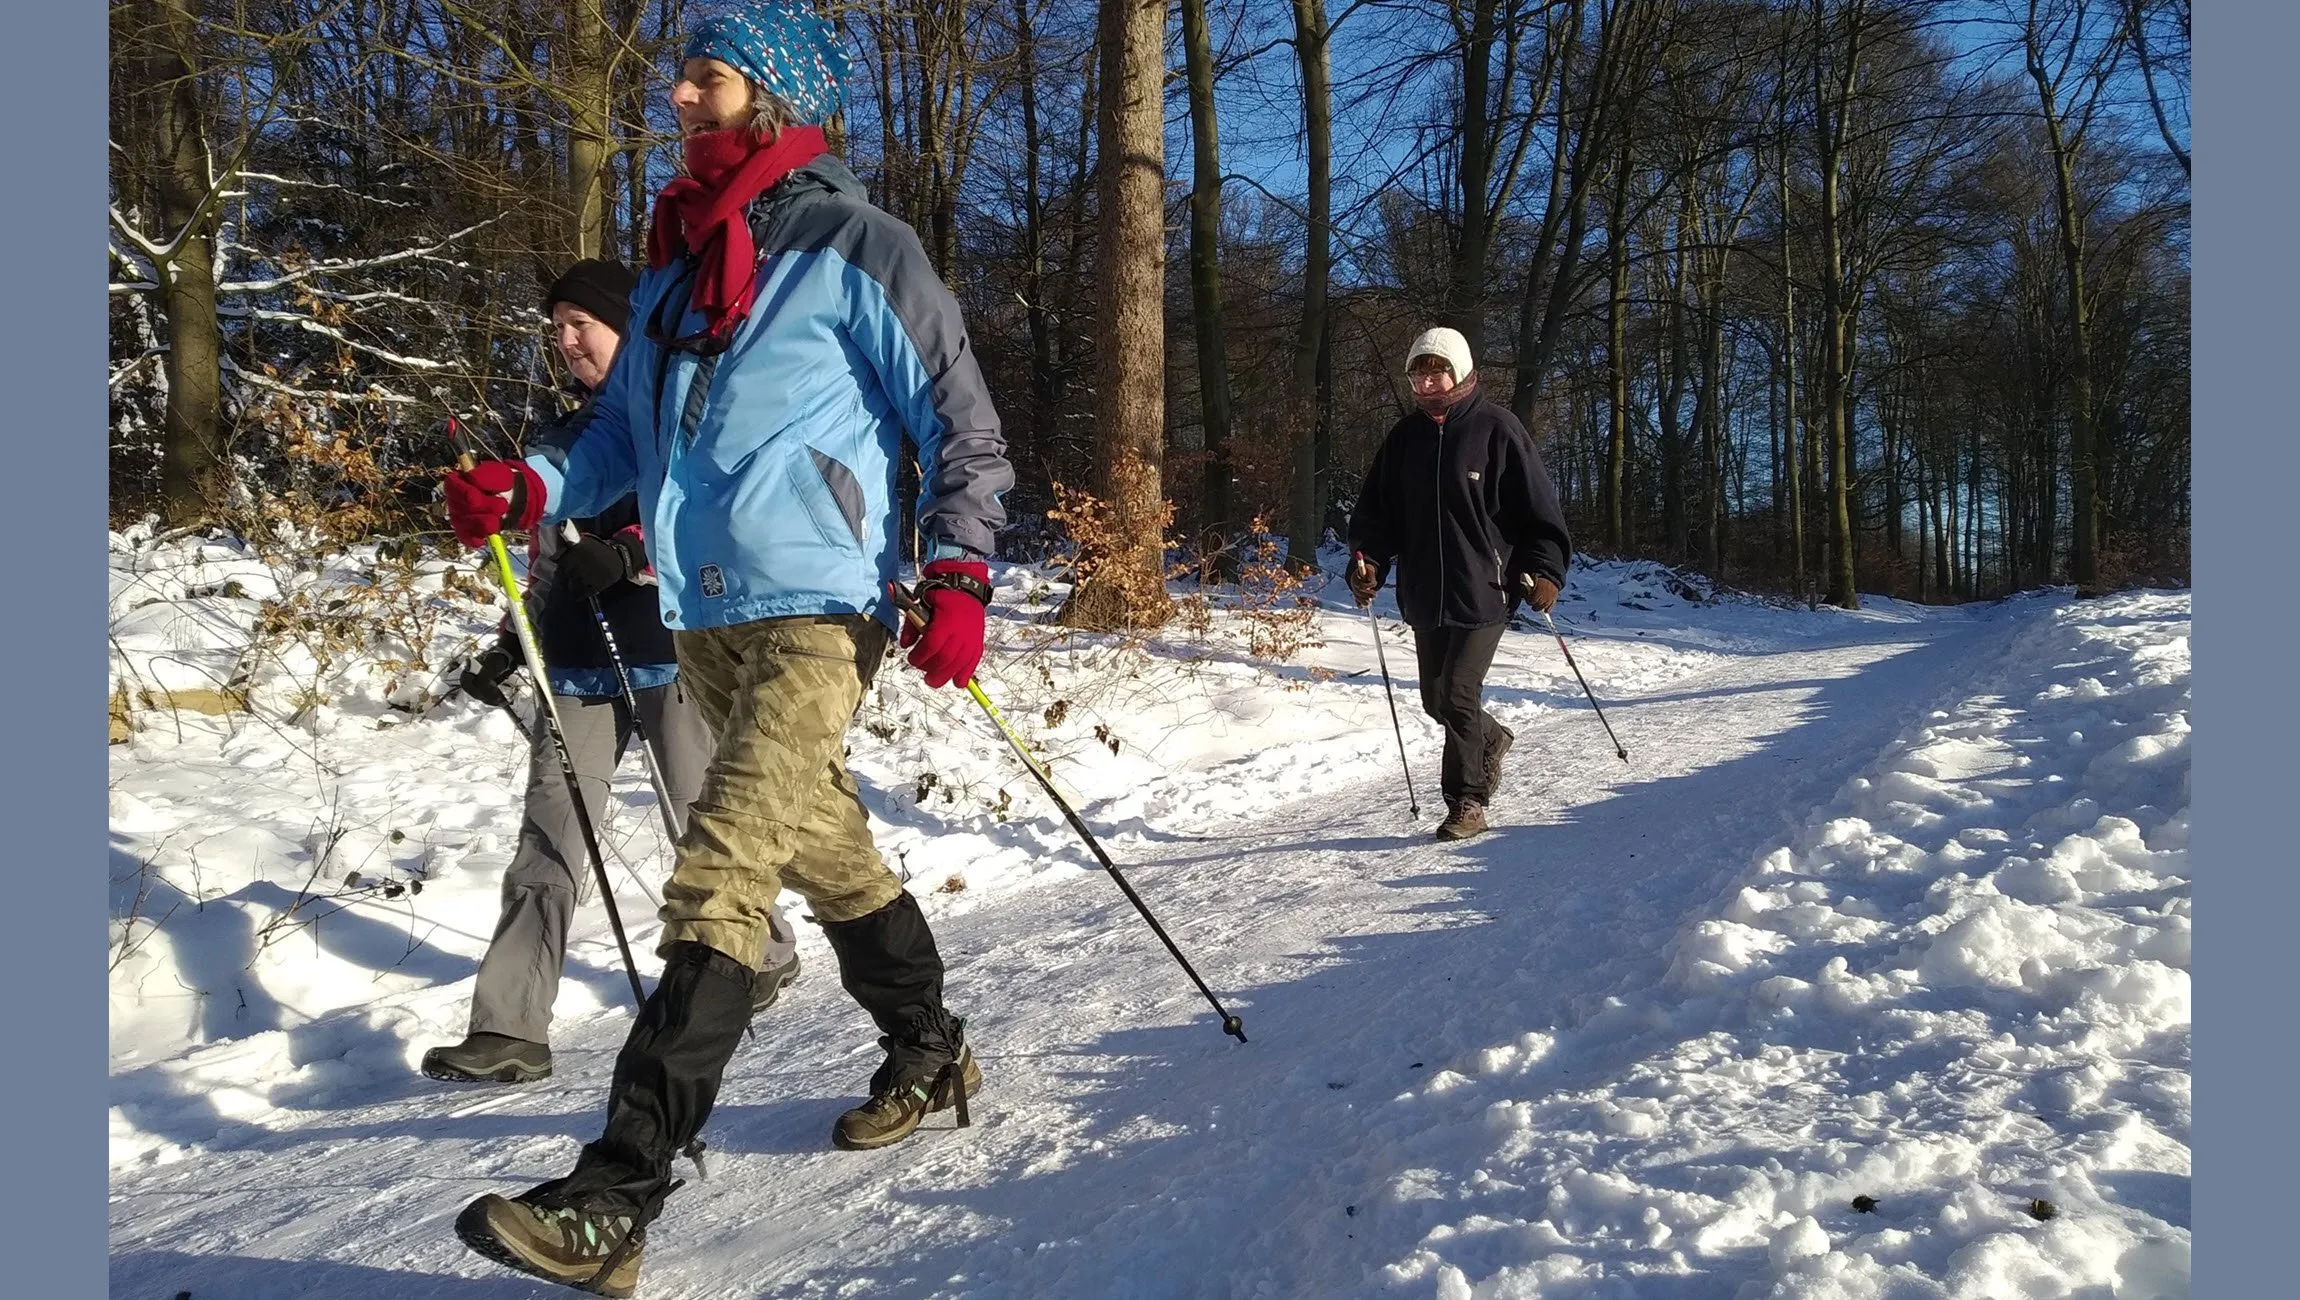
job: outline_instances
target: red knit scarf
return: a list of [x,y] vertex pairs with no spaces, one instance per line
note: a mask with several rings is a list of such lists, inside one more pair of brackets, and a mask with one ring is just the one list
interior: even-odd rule
[[1477,384],[1475,371],[1466,376],[1452,388],[1443,393],[1416,397],[1417,404],[1424,413],[1441,422],[1447,418],[1454,408],[1474,394]]
[[649,240],[649,266],[660,269],[692,249],[700,263],[689,306],[703,313],[710,333],[722,342],[731,337],[750,311],[756,291],[756,250],[745,212],[749,203],[795,170],[827,152],[827,142],[820,128],[806,126],[784,128],[773,142],[760,141],[743,129],[700,132],[686,139],[685,154],[689,175],[672,180],[657,198]]

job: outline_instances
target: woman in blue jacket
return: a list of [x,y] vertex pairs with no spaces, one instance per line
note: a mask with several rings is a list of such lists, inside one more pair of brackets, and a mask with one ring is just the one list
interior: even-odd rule
[[[864,1101],[836,1121],[833,1144],[856,1150],[902,1141],[929,1113],[953,1107],[961,1124],[982,1075],[943,996],[943,964],[918,904],[879,859],[843,750],[845,733],[898,622],[886,589],[897,573],[897,537],[915,525],[924,548],[919,595],[932,617],[904,641],[930,686],[964,685],[982,656],[990,555],[1012,477],[999,424],[956,306],[909,227],[873,206],[815,126],[837,112],[847,59],[835,29],[797,0],[765,0],[695,27],[674,94],[688,171],[657,199],[648,268],[633,294],[633,329],[583,427],[564,446],[450,475],[445,488],[459,536],[476,546],[493,530],[588,514],[635,487],[682,673],[718,739],[663,896],[663,974],[617,1060],[605,1128],[567,1175],[514,1197],[485,1195],[464,1210],[456,1230],[472,1249],[527,1272],[606,1295],[631,1294],[646,1229],[671,1188],[671,1160],[701,1129],[750,1011],[752,954],[779,889],[796,889],[825,928],[845,987],[878,1025],[885,1054]],[[894,480],[907,438],[922,472],[916,517],[898,517]]]

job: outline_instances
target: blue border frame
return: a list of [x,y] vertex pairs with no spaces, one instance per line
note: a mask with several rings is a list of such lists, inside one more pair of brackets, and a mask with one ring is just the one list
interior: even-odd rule
[[2300,640],[2289,591],[2296,549],[2290,522],[2300,463],[2291,392],[2293,305],[2300,297],[2293,242],[2292,61],[2300,14],[2282,5],[2208,4],[2196,29],[2195,119],[2202,127],[2193,240],[2194,573],[2199,604],[2210,616],[2194,639],[2193,856],[2199,865],[2193,1123],[2194,1294],[2208,1296],[2263,1294],[2290,1273],[2290,1182],[2300,1157],[2293,1119],[2294,921],[2300,917],[2300,878],[2290,816],[2300,702],[2291,680]]
[[105,241],[108,151],[104,113],[108,34],[106,5],[12,5],[5,18],[8,67],[0,78],[0,114],[17,125],[11,201],[0,205],[0,246],[11,250],[10,322],[0,330],[8,372],[10,515],[21,602],[0,642],[0,679],[30,685],[12,694],[12,761],[0,783],[9,833],[8,941],[0,946],[0,974],[10,992],[12,1057],[42,1066],[0,1073],[17,1179],[7,1200],[11,1234],[19,1244],[6,1290],[21,1295],[98,1296],[107,1289],[106,1208],[108,1186],[106,893],[107,747],[97,710],[107,685],[105,536],[107,452]]

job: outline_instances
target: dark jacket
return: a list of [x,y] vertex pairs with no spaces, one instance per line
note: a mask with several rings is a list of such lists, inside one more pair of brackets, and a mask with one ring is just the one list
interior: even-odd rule
[[[528,608],[557,692],[608,695],[616,693],[608,654],[589,602],[564,590],[555,580],[558,558],[572,545],[561,523],[537,527],[530,562]],[[654,585],[624,580],[598,594],[626,667],[643,680],[668,676],[636,671],[676,665],[672,634],[663,624]],[[637,496],[630,493],[596,515],[571,521],[579,535],[606,539],[628,531],[644,541]],[[581,408],[555,421],[534,440],[537,445],[556,445],[582,428],[585,412]]]
[[1507,620],[1519,599],[1519,574],[1546,576],[1562,587],[1571,555],[1571,540],[1556,493],[1532,439],[1511,411],[1473,392],[1440,422],[1417,408],[1391,429],[1370,465],[1350,520],[1349,543],[1383,571],[1395,564],[1399,607],[1404,620],[1415,628],[1484,626]]

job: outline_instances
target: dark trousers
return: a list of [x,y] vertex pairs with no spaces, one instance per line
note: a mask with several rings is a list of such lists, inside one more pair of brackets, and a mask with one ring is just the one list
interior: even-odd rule
[[1441,771],[1441,793],[1449,805],[1464,798],[1484,802],[1489,798],[1485,758],[1489,729],[1500,724],[1482,709],[1482,688],[1506,624],[1496,623],[1472,628],[1440,626],[1414,629],[1423,711],[1445,729],[1445,741]]
[[[574,1205],[651,1221],[671,1188],[673,1158],[702,1130],[750,1017],[753,973],[747,965],[700,942],[680,941],[667,946],[664,975],[644,1005],[616,1061],[603,1136],[583,1148],[574,1171],[527,1194],[540,1203]],[[840,965],[842,984],[884,1032],[890,1062],[881,1072],[909,1070],[910,1076],[888,1081],[892,1085],[930,1076],[955,1055],[961,1028],[942,1006],[943,963],[915,897],[906,891],[872,914],[823,926]]]

